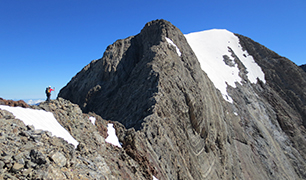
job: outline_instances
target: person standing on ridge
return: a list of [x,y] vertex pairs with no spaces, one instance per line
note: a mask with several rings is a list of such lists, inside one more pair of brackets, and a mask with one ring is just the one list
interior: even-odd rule
[[50,102],[51,92],[52,91],[54,91],[55,87],[53,90],[50,85],[48,88],[47,86],[45,93],[46,91],[47,100],[46,101]]

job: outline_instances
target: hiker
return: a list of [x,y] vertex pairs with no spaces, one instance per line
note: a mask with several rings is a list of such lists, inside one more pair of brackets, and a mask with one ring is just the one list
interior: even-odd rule
[[45,100],[49,102],[50,101],[51,91],[55,91],[53,90],[56,88],[52,89],[51,86],[50,86],[46,88],[46,92],[47,100]]

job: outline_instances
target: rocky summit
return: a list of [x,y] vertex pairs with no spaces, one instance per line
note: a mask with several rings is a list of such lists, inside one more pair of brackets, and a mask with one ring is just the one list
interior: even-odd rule
[[[156,168],[156,177],[162,179],[306,179],[306,141],[305,137],[306,113],[306,74],[302,69],[286,58],[279,55],[247,37],[233,33],[227,43],[231,44],[234,39],[238,39],[238,45],[227,45],[227,54],[218,54],[226,66],[236,68],[240,80],[233,85],[227,85],[226,93],[233,101],[228,101],[207,72],[203,71],[199,62],[202,57],[196,55],[202,51],[209,53],[215,50],[208,45],[208,49],[199,49],[188,43],[190,36],[183,35],[180,30],[170,23],[164,20],[156,20],[146,24],[138,35],[119,40],[108,47],[101,59],[93,61],[82,69],[60,92],[59,96],[79,105],[84,112],[94,112],[105,119],[122,123],[129,131],[133,131],[133,136],[118,131],[119,141],[126,142],[127,137],[141,153],[152,160],[148,161]],[[264,75],[264,79],[257,78],[252,82],[250,78],[252,71],[242,59],[252,57],[252,64],[256,64]],[[216,41],[225,41],[223,37],[216,36]],[[222,65],[207,70],[217,71]],[[205,41],[200,44],[212,43]],[[211,61],[207,57],[204,61]],[[131,147],[129,143],[124,147]]]
[[[132,179],[186,180],[219,179],[306,179],[306,72],[286,58],[281,56],[247,37],[222,30],[216,30],[195,34],[185,35],[176,27],[166,20],[156,20],[146,24],[139,34],[117,41],[106,49],[102,58],[91,62],[78,72],[60,92],[57,100],[30,107],[51,112],[57,120],[79,143],[76,148],[62,139],[52,136],[48,132],[35,130],[30,126],[26,126],[5,110],[0,110],[1,130],[0,143],[0,169],[3,178],[34,179]],[[107,134],[107,124],[112,122],[122,148],[106,143]],[[95,125],[89,121],[90,115],[96,118]]]

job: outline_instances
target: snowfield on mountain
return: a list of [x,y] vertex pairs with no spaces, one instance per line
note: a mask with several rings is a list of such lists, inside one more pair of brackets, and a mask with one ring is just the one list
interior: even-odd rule
[[[242,80],[239,73],[240,71],[238,65],[235,61],[235,58],[238,58],[246,68],[247,72],[247,76],[251,83],[257,83],[257,78],[265,83],[264,73],[255,61],[251,55],[249,55],[247,51],[243,50],[239,42],[239,38],[232,33],[226,30],[216,29],[204,31],[187,34],[185,36],[188,42],[192,49],[195,53],[199,61],[204,72],[206,72],[208,76],[212,81],[216,87],[220,90],[223,96],[226,101],[233,102],[232,98],[228,94],[226,89],[228,85],[229,85],[235,88],[236,86],[236,82],[240,83]],[[225,62],[225,56],[227,57],[229,62]]]

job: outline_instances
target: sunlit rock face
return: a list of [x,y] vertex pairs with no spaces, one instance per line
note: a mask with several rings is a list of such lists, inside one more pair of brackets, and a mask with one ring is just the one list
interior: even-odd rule
[[[119,139],[128,155],[138,162],[143,161],[146,167],[159,179],[305,179],[306,145],[305,137],[306,113],[306,87],[305,72],[289,60],[281,56],[246,37],[222,30],[212,30],[212,34],[206,40],[199,36],[190,41],[190,35],[183,35],[180,30],[165,20],[156,20],[146,24],[138,35],[119,40],[107,48],[101,59],[93,61],[82,69],[60,92],[59,96],[69,100],[79,105],[83,112],[94,112],[104,119],[119,122],[115,125]],[[204,44],[201,50],[197,47]],[[223,41],[225,37],[231,40]]]

